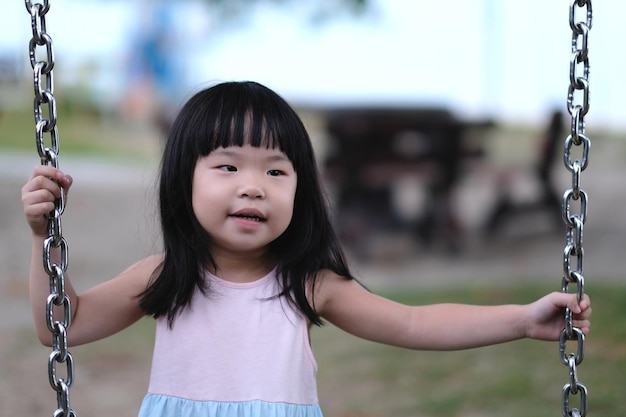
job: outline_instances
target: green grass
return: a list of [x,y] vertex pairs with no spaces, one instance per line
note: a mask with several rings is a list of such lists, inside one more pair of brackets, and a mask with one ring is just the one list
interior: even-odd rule
[[[321,403],[327,416],[428,416],[432,417],[469,416],[484,416],[533,417],[561,415],[561,391],[569,376],[567,368],[559,360],[558,343],[524,340],[490,347],[457,352],[415,352],[361,341],[343,333],[331,326],[313,332],[313,342],[320,369],[318,376]],[[626,322],[621,319],[626,292],[624,288],[593,288],[590,293],[594,302],[593,329],[585,343],[585,358],[578,368],[578,380],[589,388],[588,409],[590,415],[624,415],[626,408],[621,387],[626,369]],[[547,288],[532,287],[513,289],[465,288],[447,291],[422,293],[416,290],[385,294],[391,298],[407,303],[416,304],[449,301],[473,303],[525,303],[547,292]],[[570,408],[578,406],[579,397],[571,396]]]
[[[67,154],[96,156],[114,159],[152,158],[159,151],[160,141],[159,135],[148,126],[126,122],[113,118],[108,119],[92,112],[84,111],[68,110],[64,112],[59,109],[58,122],[60,157]],[[31,111],[6,111],[0,115],[0,149],[4,149],[36,152],[35,137],[35,126],[34,117]],[[45,146],[50,146],[50,139],[49,134],[44,135]]]

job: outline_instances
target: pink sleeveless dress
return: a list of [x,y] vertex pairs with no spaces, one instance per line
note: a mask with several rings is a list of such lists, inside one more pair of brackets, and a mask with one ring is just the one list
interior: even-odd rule
[[149,389],[140,409],[139,417],[267,417],[271,416],[322,417],[317,397],[316,376],[317,366],[310,344],[308,323],[305,316],[294,308],[282,297],[273,297],[281,291],[274,270],[267,275],[251,283],[232,283],[207,273],[210,289],[207,297],[197,290],[190,304],[169,328],[165,318],[158,318]]

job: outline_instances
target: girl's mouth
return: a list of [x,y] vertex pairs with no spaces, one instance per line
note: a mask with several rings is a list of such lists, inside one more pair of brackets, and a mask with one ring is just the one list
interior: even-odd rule
[[265,219],[258,216],[252,215],[238,214],[231,216],[238,218],[250,221],[261,222],[265,221]]
[[267,221],[263,214],[259,211],[255,209],[243,209],[245,210],[240,210],[232,214],[231,213],[231,217],[248,221],[256,222],[261,223]]

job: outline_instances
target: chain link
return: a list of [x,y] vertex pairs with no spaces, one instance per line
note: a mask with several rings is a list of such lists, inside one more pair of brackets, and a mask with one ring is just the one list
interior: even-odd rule
[[[57,393],[57,409],[54,413],[53,417],[77,417],[70,405],[70,391],[74,378],[74,360],[68,349],[67,338],[67,330],[71,324],[71,305],[69,296],[65,293],[65,281],[64,277],[68,263],[68,245],[62,233],[61,217],[65,208],[65,193],[62,189],[61,197],[55,201],[55,209],[48,214],[48,237],[43,244],[43,267],[50,279],[50,293],[46,302],[46,324],[52,336],[52,351],[48,359],[48,373],[50,385]],[[33,73],[35,134],[36,146],[42,165],[49,165],[58,168],[59,141],[57,123],[56,101],[54,95],[53,70],[55,63],[52,39],[47,32],[46,15],[51,7],[48,0],[39,3],[25,0],[25,5],[31,19],[32,37],[29,43],[29,57]],[[65,378],[57,376],[57,365],[65,365]],[[55,319],[55,307],[62,308],[62,320]],[[55,262],[52,251],[57,250],[59,262]],[[49,146],[46,145],[46,136],[49,136]]]
[[[584,293],[583,263],[584,259],[583,240],[583,228],[587,218],[588,195],[581,187],[581,175],[588,165],[589,151],[591,142],[585,133],[585,117],[589,109],[589,75],[590,71],[588,51],[588,34],[592,25],[592,7],[591,0],[571,0],[569,11],[569,24],[572,31],[569,84],[567,96],[567,108],[571,118],[571,131],[565,141],[563,158],[566,169],[572,174],[571,188],[564,192],[562,204],[562,215],[566,228],[566,244],[563,254],[563,275],[561,287],[563,292],[568,292],[570,283],[575,285],[578,301],[582,300]],[[559,352],[561,361],[569,370],[569,378],[562,391],[562,417],[585,417],[587,413],[587,388],[578,379],[578,366],[582,363],[584,356],[584,334],[580,329],[573,326],[573,316],[571,310],[565,309],[565,326],[559,339]],[[576,343],[576,351],[568,353],[567,344],[568,340]],[[578,407],[570,407],[570,396],[578,396]],[[580,155],[579,159],[572,156],[574,146],[579,147]],[[571,209],[575,205],[579,210]],[[583,17],[577,21],[577,16]]]

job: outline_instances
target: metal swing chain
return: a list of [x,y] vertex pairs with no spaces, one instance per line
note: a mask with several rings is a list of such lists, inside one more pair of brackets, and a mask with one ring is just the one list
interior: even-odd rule
[[[571,119],[571,131],[564,143],[564,165],[572,175],[572,186],[563,194],[562,215],[566,228],[566,245],[564,251],[563,266],[562,291],[567,293],[569,284],[575,284],[579,302],[584,294],[583,257],[583,227],[587,217],[587,194],[581,187],[581,174],[588,166],[590,140],[585,133],[585,117],[589,109],[589,80],[588,33],[592,26],[592,7],[591,0],[572,0],[569,9],[569,24],[572,31],[572,52],[570,60],[570,83],[567,96],[567,106]],[[587,413],[587,387],[578,381],[577,368],[584,359],[584,335],[580,329],[573,326],[572,312],[566,308],[565,319],[565,326],[560,336],[559,347],[561,362],[569,368],[569,379],[562,389],[562,417],[585,417]],[[576,341],[577,346],[576,352],[567,353],[566,341]],[[570,398],[579,394],[579,408],[570,408]],[[580,159],[572,158],[573,146],[579,147]],[[575,214],[571,207],[575,201],[579,209]],[[580,15],[583,19],[575,20]]]
[[[57,409],[54,413],[53,417],[76,417],[75,413],[70,406],[70,391],[74,378],[74,362],[67,345],[67,331],[71,323],[71,312],[70,299],[65,290],[64,274],[67,270],[68,258],[68,245],[62,234],[61,217],[65,207],[65,193],[62,189],[61,197],[55,201],[55,209],[49,213],[48,234],[43,246],[43,266],[50,279],[50,292],[46,304],[46,322],[52,336],[52,351],[48,360],[48,373],[50,385],[57,393]],[[41,3],[25,0],[25,6],[31,18],[32,37],[29,43],[29,56],[33,73],[34,95],[34,110],[36,141],[36,146],[42,165],[50,165],[58,169],[59,140],[58,135],[56,105],[53,80],[54,56],[52,41],[46,30],[46,15],[50,8],[49,1],[45,0]],[[66,366],[66,378],[57,377],[57,367],[60,363]],[[62,307],[62,320],[55,320],[54,315],[55,306]],[[58,261],[53,260],[52,249],[59,250]],[[50,136],[50,146],[45,145],[45,135]],[[41,61],[37,56],[42,55]],[[38,49],[43,52],[38,54]]]

